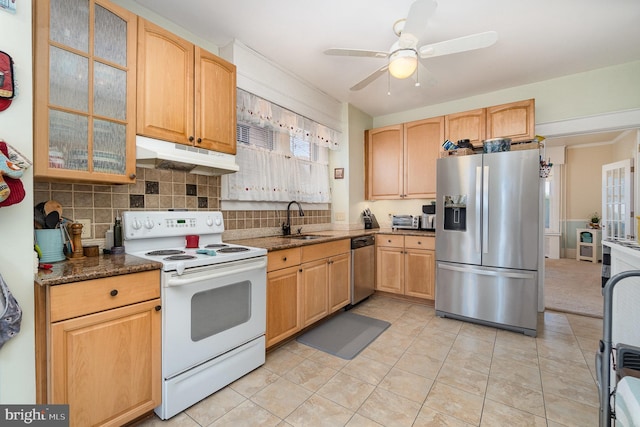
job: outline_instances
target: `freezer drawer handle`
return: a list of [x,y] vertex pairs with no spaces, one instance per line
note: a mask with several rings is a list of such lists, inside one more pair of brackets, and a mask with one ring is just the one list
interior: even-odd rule
[[448,270],[465,273],[469,273],[482,275],[489,276],[496,276],[512,278],[523,279],[533,279],[535,278],[534,274],[530,273],[501,272],[497,271],[489,270],[478,269],[466,267],[460,267],[448,265],[440,264],[439,263],[438,268]]

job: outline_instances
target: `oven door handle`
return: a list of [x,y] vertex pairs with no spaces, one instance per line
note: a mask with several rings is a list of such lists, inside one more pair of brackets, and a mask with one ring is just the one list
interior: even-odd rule
[[240,262],[234,262],[224,265],[218,265],[209,270],[201,271],[190,274],[187,272],[178,276],[172,275],[168,277],[165,283],[166,287],[182,286],[236,274],[255,270],[264,269],[266,274],[267,257],[260,257],[249,260],[244,260]]

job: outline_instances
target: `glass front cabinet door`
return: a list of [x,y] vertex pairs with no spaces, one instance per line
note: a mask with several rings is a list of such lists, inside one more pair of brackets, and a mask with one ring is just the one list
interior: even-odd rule
[[106,183],[131,183],[135,181],[135,138],[136,46],[137,22],[134,14],[107,1],[99,0],[40,0],[35,3],[35,25],[34,178],[43,178]]

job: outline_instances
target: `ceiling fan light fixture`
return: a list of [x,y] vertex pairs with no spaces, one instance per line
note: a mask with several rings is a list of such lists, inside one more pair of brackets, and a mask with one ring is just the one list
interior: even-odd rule
[[389,71],[392,76],[399,79],[404,79],[410,77],[416,71],[418,63],[417,52],[413,49],[398,49],[390,55],[389,66]]

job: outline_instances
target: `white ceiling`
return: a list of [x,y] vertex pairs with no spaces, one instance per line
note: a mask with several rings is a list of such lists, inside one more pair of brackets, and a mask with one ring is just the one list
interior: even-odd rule
[[[219,46],[223,46],[236,39],[340,101],[350,103],[374,117],[595,69],[640,59],[640,0],[441,0],[427,24],[426,33],[418,45],[437,42],[474,33],[495,30],[499,36],[497,43],[489,48],[423,60],[419,72],[420,87],[415,87],[413,78],[399,80],[383,76],[362,90],[355,92],[348,89],[386,63],[386,59],[327,56],[322,53],[328,48],[339,47],[387,51],[397,39],[392,30],[394,21],[406,17],[413,0],[325,0],[321,1],[289,0],[191,0],[183,2],[172,0],[135,0],[141,5],[161,15],[194,34]],[[387,95],[389,83],[391,95]]]

